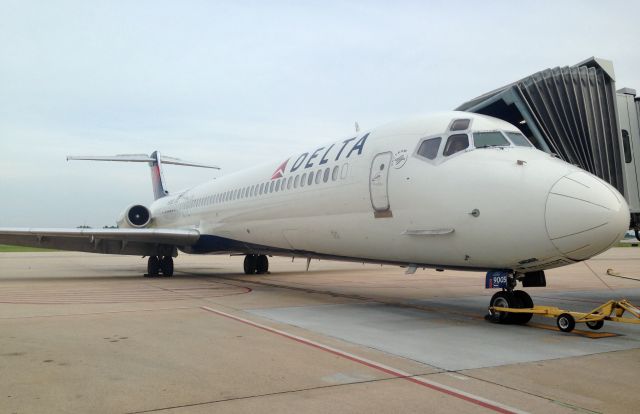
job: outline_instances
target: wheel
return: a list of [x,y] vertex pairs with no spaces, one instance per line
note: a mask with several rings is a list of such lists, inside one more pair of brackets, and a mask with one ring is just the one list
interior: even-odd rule
[[593,330],[598,330],[602,328],[604,324],[604,320],[600,320],[596,321],[586,322],[587,327]]
[[559,329],[563,332],[571,332],[575,327],[575,321],[574,317],[570,314],[566,313],[563,313],[557,317],[557,325]]
[[244,266],[243,264],[245,274],[254,274],[256,273],[257,263],[257,256],[255,255],[246,255],[244,261]]
[[163,275],[167,277],[169,277],[173,275],[174,271],[174,267],[173,258],[170,256],[165,256],[160,259],[159,263],[160,269]]
[[[522,305],[521,308],[533,308],[534,304],[532,299],[529,294],[524,291],[520,290],[516,290],[512,292],[520,301]],[[520,324],[525,324],[529,322],[532,318],[533,314],[531,313],[519,313],[517,314],[513,314],[516,320],[515,323]]]
[[[493,295],[490,301],[490,306],[493,307],[516,308],[523,308],[522,304],[519,298],[511,292],[505,291],[500,291]],[[506,324],[518,323],[519,319],[519,314],[504,312],[493,312],[491,315],[494,320],[499,323]]]
[[147,276],[151,277],[158,276],[160,271],[160,262],[158,256],[149,256],[148,260],[147,271]]
[[264,274],[268,273],[269,264],[267,256],[263,255],[259,255],[257,258],[257,266],[256,270],[258,274]]

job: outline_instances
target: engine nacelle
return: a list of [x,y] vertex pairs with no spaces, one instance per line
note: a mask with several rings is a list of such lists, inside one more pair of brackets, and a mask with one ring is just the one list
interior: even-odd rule
[[117,223],[118,228],[143,228],[148,227],[152,219],[150,210],[146,207],[142,205],[132,205],[125,209],[125,210],[121,215]]

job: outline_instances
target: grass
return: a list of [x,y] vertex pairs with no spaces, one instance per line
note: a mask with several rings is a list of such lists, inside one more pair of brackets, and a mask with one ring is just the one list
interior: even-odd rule
[[31,247],[22,246],[6,245],[0,244],[0,253],[5,252],[46,252],[57,251],[53,249],[50,249]]

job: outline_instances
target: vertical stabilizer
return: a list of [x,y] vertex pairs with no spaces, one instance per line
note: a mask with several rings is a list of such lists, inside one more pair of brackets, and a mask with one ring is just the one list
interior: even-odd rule
[[152,159],[149,163],[151,171],[151,175],[154,195],[154,199],[158,199],[163,197],[167,195],[168,191],[166,189],[164,178],[162,170],[162,159],[160,155],[159,151],[154,151],[150,157]]

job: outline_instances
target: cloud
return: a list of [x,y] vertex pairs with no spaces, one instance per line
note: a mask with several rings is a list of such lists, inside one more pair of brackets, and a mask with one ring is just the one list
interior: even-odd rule
[[[67,1],[35,4],[10,0],[0,4],[0,193],[5,201],[0,209],[0,225],[37,225],[61,226],[110,224],[127,204],[152,200],[148,172],[142,165],[66,163],[66,154],[149,153],[157,148],[168,155],[222,165],[224,174],[271,159],[274,163],[300,151],[353,134],[354,120],[366,129],[409,115],[452,108],[469,99],[546,67],[572,64],[593,55],[614,60],[619,86],[640,87],[639,57],[632,39],[640,38],[640,27],[620,23],[618,9],[593,1],[547,2],[514,6],[511,2],[399,2],[229,2],[91,2]],[[168,166],[166,176],[171,190],[212,178],[213,172]],[[624,5],[626,15],[638,14],[640,5],[630,2]]]

